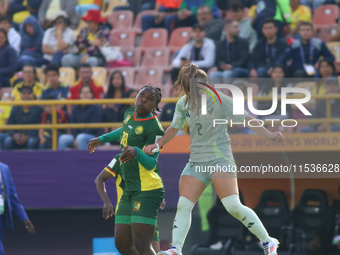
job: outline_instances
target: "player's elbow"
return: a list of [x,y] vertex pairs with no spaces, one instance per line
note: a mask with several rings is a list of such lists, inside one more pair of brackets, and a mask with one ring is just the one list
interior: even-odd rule
[[104,182],[102,178],[99,176],[97,176],[95,180],[95,185],[98,186],[99,184]]

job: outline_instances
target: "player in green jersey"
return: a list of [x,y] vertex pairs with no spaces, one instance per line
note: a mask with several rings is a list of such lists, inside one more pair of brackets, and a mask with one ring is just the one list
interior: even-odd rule
[[[105,182],[112,177],[115,177],[116,181],[117,202],[116,211],[123,193],[123,189],[124,185],[122,179],[120,175],[120,165],[119,158],[122,154],[117,154],[107,167],[106,166],[102,172],[98,175],[95,181],[97,190],[104,203],[103,208],[103,218],[107,219],[115,215],[114,209],[106,190],[105,186]],[[152,246],[157,254],[160,250],[159,237],[159,232],[157,226],[156,229],[155,234],[152,242]],[[165,201],[164,198],[160,208],[162,211],[165,207]]]
[[[190,159],[182,173],[179,184],[180,197],[178,202],[176,214],[173,227],[173,246],[170,250],[160,252],[157,254],[168,255],[182,255],[181,251],[186,237],[191,225],[191,212],[195,204],[207,186],[212,183],[222,203],[228,212],[243,223],[252,233],[258,237],[262,244],[266,255],[276,255],[278,244],[278,240],[270,237],[259,219],[253,210],[241,204],[239,197],[236,170],[236,164],[234,160],[230,145],[230,140],[226,130],[226,124],[213,126],[213,119],[231,119],[235,122],[242,122],[245,120],[247,126],[257,133],[271,140],[282,141],[284,136],[279,132],[272,133],[262,126],[253,118],[246,113],[242,115],[233,115],[233,102],[231,98],[219,92],[218,93],[223,105],[215,105],[213,101],[217,99],[217,95],[214,99],[207,97],[206,108],[209,114],[202,116],[200,113],[201,98],[202,90],[197,88],[201,86],[198,82],[208,84],[208,78],[206,73],[194,64],[186,64],[181,70],[174,86],[180,86],[185,94],[177,103],[175,112],[171,126],[167,129],[163,138],[153,145],[151,145],[144,149],[145,153],[152,155],[152,153],[175,137],[179,129],[183,128],[186,120],[190,128],[190,137],[191,141],[190,150]],[[197,166],[199,170],[203,168],[201,166],[228,169],[228,171],[197,171]],[[251,119],[254,126],[247,125]]]
[[[158,152],[151,156],[144,153],[143,148],[148,145],[153,144],[159,140],[164,135],[164,131],[154,112],[158,107],[162,97],[161,90],[150,84],[142,87],[137,96],[135,102],[135,106],[126,110],[122,127],[112,132],[90,140],[88,146],[90,153],[95,151],[95,146],[119,139],[122,153],[118,160],[120,163],[120,175],[124,183],[123,192],[116,214],[115,221],[115,244],[119,252],[123,255],[154,255],[156,254],[151,245],[155,232],[157,221],[158,211],[164,197],[164,187],[159,173],[158,162]],[[113,165],[117,159],[115,159],[109,164]]]

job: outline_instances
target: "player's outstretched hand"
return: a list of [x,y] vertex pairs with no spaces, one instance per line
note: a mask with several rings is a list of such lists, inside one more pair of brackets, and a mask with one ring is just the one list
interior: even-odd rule
[[107,219],[113,216],[114,215],[115,215],[113,206],[111,202],[110,201],[108,202],[104,202],[103,211],[103,216],[106,220]]
[[268,138],[273,141],[281,142],[285,139],[284,138],[281,132],[274,132],[270,133],[270,134]]
[[147,154],[148,155],[152,155],[155,153],[151,151],[155,150],[153,149],[157,149],[157,145],[156,144],[152,144],[147,146],[143,149],[143,152]]
[[100,145],[101,145],[101,142],[99,138],[94,138],[90,140],[88,144],[88,149],[90,154],[91,153],[95,152],[95,146]]
[[120,162],[125,163],[126,163],[135,158],[137,154],[137,149],[135,147],[131,146],[124,146],[122,150],[123,154],[119,157]]

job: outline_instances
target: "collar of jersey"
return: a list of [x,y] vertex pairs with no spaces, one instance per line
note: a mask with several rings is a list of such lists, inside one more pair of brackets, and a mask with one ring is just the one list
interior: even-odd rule
[[[146,117],[139,118],[135,116],[135,112],[134,111],[133,116],[134,120],[137,121],[144,121],[149,120],[157,117],[155,116],[157,115],[155,115],[151,113]],[[151,115],[152,115],[151,117],[147,117]]]

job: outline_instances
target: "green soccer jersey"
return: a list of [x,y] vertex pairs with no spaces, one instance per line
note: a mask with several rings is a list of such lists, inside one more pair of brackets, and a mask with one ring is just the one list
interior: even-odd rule
[[[164,130],[156,116],[152,114],[143,118],[139,118],[134,115],[135,107],[130,107],[125,113],[120,135],[120,143],[121,149],[127,145],[133,146],[142,149],[146,146],[157,142],[164,134]],[[124,182],[124,191],[145,191],[163,188],[163,184],[159,172],[158,162],[156,162],[156,166],[152,170],[148,170],[141,165],[136,158],[130,161],[121,165],[121,176]],[[155,154],[156,161],[159,153]]]
[[214,119],[224,120],[228,120],[232,119],[233,122],[243,122],[248,115],[247,111],[242,115],[233,115],[233,102],[231,98],[218,91],[222,104],[221,106],[216,95],[214,93],[213,95],[217,105],[212,98],[208,96],[207,99],[207,115],[201,115],[201,107],[199,107],[199,114],[192,114],[190,107],[190,102],[186,105],[186,96],[184,96],[176,103],[176,108],[171,126],[176,129],[180,129],[184,127],[185,121],[190,126],[190,139],[192,142],[190,148],[190,162],[205,162],[224,157],[227,159],[234,160],[230,144],[230,139],[227,132],[227,124],[214,125]]

